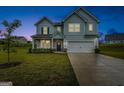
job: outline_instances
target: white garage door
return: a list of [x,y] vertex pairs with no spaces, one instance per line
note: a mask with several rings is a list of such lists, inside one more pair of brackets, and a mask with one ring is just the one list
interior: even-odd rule
[[81,53],[79,52],[88,53],[94,52],[94,43],[92,42],[85,42],[77,41],[73,42],[75,41],[70,41],[69,43],[68,41],[68,46],[67,51],[70,52],[76,52],[79,53],[77,52]]

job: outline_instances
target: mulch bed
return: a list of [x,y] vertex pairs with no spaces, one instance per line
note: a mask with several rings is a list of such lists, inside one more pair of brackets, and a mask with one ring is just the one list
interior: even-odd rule
[[23,63],[21,62],[9,62],[11,63],[6,63],[0,64],[0,69],[3,69],[13,67],[17,66]]

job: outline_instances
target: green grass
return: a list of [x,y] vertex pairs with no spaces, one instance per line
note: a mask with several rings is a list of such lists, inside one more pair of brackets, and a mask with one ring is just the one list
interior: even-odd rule
[[[27,53],[29,49],[19,48],[17,53],[11,53],[11,62],[23,62],[22,64],[17,66],[8,68],[0,69],[0,81],[12,81],[14,85],[22,85],[20,86],[27,85],[62,85],[78,85],[78,83],[74,73],[71,65],[68,58],[67,54],[57,54],[53,53],[37,54],[31,54]],[[6,63],[7,61],[7,54],[5,52],[1,52],[0,50],[0,64]]]
[[100,45],[100,51],[101,49],[100,53],[106,55],[119,58],[124,59],[124,44],[103,44],[105,45]]

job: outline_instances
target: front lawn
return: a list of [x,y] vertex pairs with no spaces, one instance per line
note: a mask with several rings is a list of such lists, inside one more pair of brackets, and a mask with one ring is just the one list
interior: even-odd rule
[[[14,85],[49,85],[78,85],[78,83],[74,73],[71,65],[68,58],[67,54],[57,54],[53,53],[39,54],[31,54],[27,53],[29,49],[19,48],[17,52],[18,53],[11,53],[11,62],[22,62],[21,64],[14,67],[2,68],[0,68],[0,82],[3,81],[12,81]],[[5,52],[1,52],[0,50],[0,64],[6,63],[7,61],[7,54]]]
[[100,45],[100,48],[101,52],[99,53],[106,55],[115,57],[124,59],[124,44],[102,44],[104,45]]

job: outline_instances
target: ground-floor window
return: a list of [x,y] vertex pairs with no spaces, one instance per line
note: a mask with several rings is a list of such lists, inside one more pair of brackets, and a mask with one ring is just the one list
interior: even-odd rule
[[34,40],[34,48],[40,48],[40,40]]
[[50,40],[41,40],[41,48],[50,48]]

